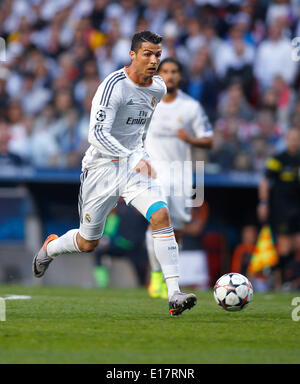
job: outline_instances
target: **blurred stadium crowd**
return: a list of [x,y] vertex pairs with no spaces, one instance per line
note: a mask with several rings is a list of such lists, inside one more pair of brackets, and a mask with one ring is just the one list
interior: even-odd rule
[[207,162],[216,164],[223,170],[232,169],[252,171],[259,171],[263,169],[266,156],[284,145],[284,134],[292,126],[300,128],[300,74],[298,62],[292,59],[292,39],[300,34],[300,3],[295,0],[209,0],[122,0],[118,1],[98,0],[2,0],[0,4],[0,36],[6,40],[6,61],[0,64],[0,164],[31,164],[37,167],[80,167],[82,155],[87,146],[87,136],[91,101],[97,87],[106,75],[128,63],[131,38],[136,31],[148,29],[164,35],[163,58],[169,56],[177,57],[184,65],[185,71],[183,89],[202,103],[214,125],[215,133],[214,149],[205,154]]

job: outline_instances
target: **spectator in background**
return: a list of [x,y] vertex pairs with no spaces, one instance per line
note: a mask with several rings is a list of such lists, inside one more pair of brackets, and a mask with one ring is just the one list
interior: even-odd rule
[[292,126],[300,130],[300,100],[299,100],[295,102],[295,105],[292,111],[293,113],[292,117],[291,118],[291,126]]
[[251,155],[248,151],[244,150],[240,150],[235,154],[234,163],[234,169],[236,169],[238,171],[253,171],[253,167],[252,162]]
[[143,12],[143,15],[148,22],[149,30],[155,31],[160,34],[164,31],[162,29],[163,27],[165,22],[166,22],[168,15],[168,11],[166,6],[166,2],[161,0],[148,0],[147,5]]
[[226,140],[220,131],[214,131],[214,143],[213,148],[209,151],[208,158],[209,162],[215,165],[219,171],[224,170],[228,171],[233,169],[235,152],[237,152],[237,147],[236,142],[232,141]]
[[85,152],[89,145],[88,140],[88,135],[90,118],[90,114],[92,103],[92,99],[94,95],[95,94],[90,94],[85,97],[83,104],[83,112],[78,122],[78,128],[77,128],[79,133],[81,144],[81,151],[79,152],[83,153]]
[[21,105],[16,101],[9,103],[7,114],[8,118],[10,139],[9,144],[9,151],[19,156],[24,162],[28,161],[30,156],[29,137],[27,129],[25,122],[23,111]]
[[[93,60],[94,58],[94,53],[87,44],[81,42],[73,45],[70,48],[70,53],[72,54],[74,62],[75,62],[77,67],[79,71],[79,76],[82,76],[85,62],[89,60]],[[95,47],[95,53],[96,51],[97,47],[96,49]]]
[[286,130],[290,125],[291,113],[292,107],[295,101],[295,93],[292,88],[290,88],[282,76],[278,75],[273,78],[272,87],[273,88],[277,98],[277,117],[276,121]]
[[187,75],[188,81],[187,79],[186,89],[187,93],[200,102],[201,102],[207,114],[213,122],[216,118],[216,110],[218,90],[218,83],[214,72],[212,66],[208,50],[203,46],[195,55],[190,64],[189,68],[189,72]]
[[201,25],[199,20],[195,17],[188,20],[186,28],[187,30],[187,37],[185,41],[185,45],[187,49],[192,60],[195,60],[195,57],[199,51],[205,44],[205,39],[203,35]]
[[78,112],[74,109],[68,109],[64,116],[60,121],[60,125],[57,134],[57,138],[61,151],[60,159],[62,167],[73,168],[80,168],[82,159],[81,146],[81,137],[79,132],[77,123],[78,119]]
[[62,77],[67,79],[71,83],[77,79],[79,75],[79,71],[77,65],[74,61],[73,53],[65,52],[58,56],[55,78],[56,77]]
[[7,93],[6,87],[8,74],[9,74],[9,70],[8,69],[4,67],[0,67],[0,112],[2,116],[1,110],[2,111],[4,111],[8,105],[9,97]]
[[139,15],[140,11],[138,2],[135,0],[120,0],[120,3],[111,2],[106,9],[106,18],[109,25],[110,20],[113,19],[117,20],[120,27],[120,35],[127,37],[131,37],[135,33],[135,29]]
[[94,0],[93,4],[93,8],[91,12],[90,17],[92,24],[93,28],[101,30],[105,20],[106,14],[106,9],[109,2],[108,0]]
[[282,77],[278,75],[279,76],[275,76],[270,87],[265,90],[262,94],[260,104],[260,109],[268,109],[273,115],[277,123],[282,126],[285,131],[290,124],[292,116],[291,115],[292,108],[296,107],[295,106],[296,95],[292,88],[290,88]]
[[173,23],[167,23],[164,28],[163,33],[164,38],[163,42],[163,46],[162,59],[169,57],[175,58],[186,66],[187,66],[190,60],[189,52],[184,45],[178,43],[179,35],[178,31],[176,27]]
[[25,164],[21,157],[11,151],[10,151],[9,147],[10,135],[9,131],[9,127],[6,121],[4,120],[0,120],[0,168],[3,169],[4,167],[13,165],[14,166],[20,166]]
[[270,145],[266,145],[265,141],[263,137],[257,136],[252,139],[251,140],[250,149],[252,161],[253,169],[253,171],[260,173],[262,173],[265,167],[266,153],[270,155],[273,149],[274,148],[270,148]]
[[53,106],[51,104],[47,104],[43,109],[40,115],[35,121],[32,134],[30,140],[30,147],[31,163],[35,166],[39,168],[55,167],[59,166],[59,160],[61,152],[58,141],[56,139],[54,134],[51,129],[51,125],[55,123],[55,114]]
[[255,56],[255,51],[252,45],[251,45],[244,40],[243,35],[244,30],[240,24],[233,24],[230,29],[228,41],[225,41],[220,48],[215,65],[217,74],[225,85],[229,84],[234,79],[239,79],[249,100],[250,98],[254,83],[252,68]]
[[258,106],[261,109],[268,110],[272,113],[275,118],[277,114],[278,97],[276,92],[274,88],[270,86],[265,91],[261,93],[261,98],[260,102]]
[[34,73],[29,72],[24,75],[23,80],[24,78],[23,85],[21,91],[19,95],[19,99],[25,114],[30,116],[35,115],[41,111],[47,102],[49,102],[52,96],[51,89],[38,86]]
[[260,44],[257,49],[257,54],[254,67],[254,72],[259,84],[261,90],[263,91],[271,85],[275,76],[280,75],[290,87],[293,83],[296,73],[296,63],[291,59],[292,51],[291,41],[286,38],[282,37],[282,26],[275,21],[269,26],[267,39]]
[[236,116],[241,119],[247,121],[251,121],[254,116],[254,112],[246,99],[242,85],[239,81],[235,81],[230,84],[220,96],[218,107],[219,116],[223,117],[226,115],[226,111],[229,104],[235,106],[237,111]]
[[131,41],[128,37],[121,34],[119,20],[117,19],[111,19],[110,21],[109,28],[107,32],[108,39],[112,45],[111,54],[112,59],[115,64],[116,69],[128,64],[128,53],[130,50]]
[[109,73],[114,72],[117,68],[117,66],[114,60],[113,55],[113,43],[109,40],[107,43],[97,49],[96,55],[98,71],[100,76],[100,79],[104,79]]
[[75,100],[80,107],[82,107],[85,99],[89,94],[95,94],[100,82],[97,65],[95,60],[87,60],[84,64],[83,74],[81,79],[77,82],[74,88],[74,96]]
[[56,120],[51,124],[50,128],[54,135],[59,146],[60,150],[59,166],[72,168],[76,167],[80,167],[80,159],[83,155],[77,151],[79,151],[81,144],[81,138],[78,129],[78,113],[74,106],[73,96],[71,90],[67,89],[61,89],[56,95],[54,99],[54,106],[57,116]]
[[258,136],[264,139],[266,147],[266,157],[269,154],[267,148],[274,151],[276,148],[280,148],[284,135],[284,131],[282,127],[276,123],[274,115],[270,110],[262,108],[262,109],[258,111],[256,119],[257,129],[257,136]]
[[212,21],[204,20],[202,24],[202,34],[204,38],[205,44],[209,51],[210,55],[214,68],[216,68],[216,62],[217,64],[218,57],[222,44],[222,39],[218,36],[216,22]]
[[292,3],[294,3],[293,1],[285,0],[274,0],[269,6],[266,13],[266,22],[269,26],[276,22],[282,26],[284,35],[286,37],[290,37],[290,28],[293,21],[295,21],[297,15],[294,12]]
[[[185,45],[188,50],[187,42],[188,32],[187,30],[189,22],[192,22],[192,20],[188,20],[186,13],[181,3],[177,1],[173,3],[171,8],[170,6],[170,2],[169,5],[170,19],[166,21],[165,26],[166,26],[170,23],[172,23],[175,28],[177,32],[177,41],[179,45]],[[172,21],[169,20],[171,19]]]

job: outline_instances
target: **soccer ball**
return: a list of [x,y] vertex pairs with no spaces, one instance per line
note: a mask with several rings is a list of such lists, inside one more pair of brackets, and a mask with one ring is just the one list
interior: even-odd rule
[[228,311],[239,311],[246,307],[253,298],[253,288],[251,282],[244,276],[238,273],[228,273],[219,278],[216,283],[214,287],[214,297],[218,305]]

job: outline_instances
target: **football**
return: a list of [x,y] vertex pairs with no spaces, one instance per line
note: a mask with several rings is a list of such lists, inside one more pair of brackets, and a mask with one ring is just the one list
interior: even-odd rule
[[251,283],[246,276],[236,273],[228,273],[219,278],[215,284],[214,289],[214,297],[218,305],[228,311],[234,312],[235,311],[239,311],[245,308],[253,298],[253,288]]

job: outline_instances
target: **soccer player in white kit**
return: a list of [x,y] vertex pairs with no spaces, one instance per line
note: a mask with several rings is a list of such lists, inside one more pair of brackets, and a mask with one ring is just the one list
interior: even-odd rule
[[96,248],[103,233],[106,218],[112,209],[117,205],[119,198],[123,197],[126,203],[131,205],[144,215],[152,225],[155,254],[160,263],[167,284],[169,301],[169,313],[173,316],[179,315],[187,309],[191,309],[196,303],[197,299],[194,294],[181,293],[179,286],[179,267],[178,248],[171,222],[166,200],[159,184],[155,178],[155,174],[143,145],[154,110],[166,93],[166,86],[161,77],[156,75],[162,52],[162,36],[148,31],[142,31],[133,36],[130,53],[131,64],[109,75],[99,86],[93,99],[90,118],[89,137],[90,146],[86,152],[82,162],[81,184],[78,201],[80,220],[80,228],[72,229],[60,237],[53,234],[46,239],[42,247],[33,260],[33,273],[35,277],[42,277],[49,265],[56,256],[68,253],[90,252]]
[[[182,73],[182,67],[179,61],[173,58],[166,58],[159,64],[158,73],[163,79],[167,87],[167,93],[157,107],[153,115],[145,143],[145,147],[153,165],[157,172],[159,181],[164,190],[177,242],[180,246],[184,225],[192,219],[187,202],[192,194],[192,185],[191,146],[206,148],[211,148],[213,139],[213,132],[210,122],[200,103],[179,89]],[[160,263],[156,256],[152,236],[150,225],[146,235],[146,243],[151,269],[150,284],[148,288],[149,295],[154,298],[167,298],[167,291],[162,274]],[[172,167],[175,172],[173,177],[171,173]]]

